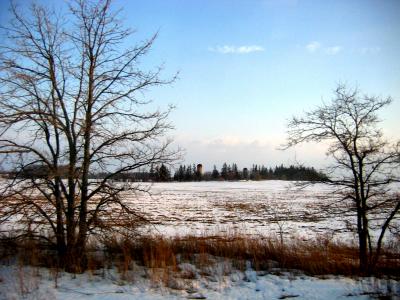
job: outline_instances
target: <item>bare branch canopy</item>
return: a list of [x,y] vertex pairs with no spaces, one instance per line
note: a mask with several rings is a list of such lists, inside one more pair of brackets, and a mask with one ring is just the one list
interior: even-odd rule
[[[3,166],[15,169],[14,177],[1,189],[2,205],[0,222],[5,222],[12,216],[19,216],[22,235],[29,228],[29,233],[48,240],[56,245],[62,262],[72,271],[83,271],[85,267],[85,245],[90,234],[99,233],[107,229],[111,219],[118,219],[125,224],[125,228],[135,227],[141,218],[120,193],[134,192],[136,185],[117,185],[110,180],[116,175],[152,165],[173,162],[179,155],[179,151],[171,149],[169,140],[164,137],[172,127],[167,119],[172,107],[162,110],[149,110],[149,102],[142,96],[149,88],[170,84],[176,77],[166,80],[160,77],[162,69],[146,70],[139,64],[154,44],[157,34],[142,42],[133,45],[133,31],[124,27],[117,12],[112,8],[110,0],[92,1],[75,0],[70,3],[68,19],[49,8],[33,4],[26,17],[16,6],[12,6],[12,23],[1,31],[8,37],[0,51],[0,151]],[[44,176],[28,178],[21,175],[32,167],[45,169]],[[97,172],[107,172],[107,176],[95,182],[88,177]],[[34,220],[45,220],[34,229],[28,226]]]

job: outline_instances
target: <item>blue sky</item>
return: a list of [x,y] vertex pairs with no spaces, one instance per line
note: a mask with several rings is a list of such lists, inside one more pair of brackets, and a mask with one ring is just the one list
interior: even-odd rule
[[[337,82],[345,82],[371,94],[386,96],[391,95],[395,101],[382,115],[384,129],[388,136],[398,138],[400,107],[400,1],[303,1],[299,0],[265,1],[179,0],[139,1],[115,0],[115,7],[122,7],[126,25],[138,29],[130,43],[135,43],[159,30],[159,36],[152,51],[143,63],[145,67],[155,66],[161,63],[165,65],[165,78],[179,70],[179,80],[170,86],[151,91],[147,95],[155,100],[155,104],[163,107],[169,102],[178,106],[171,116],[171,121],[176,128],[171,134],[179,145],[186,148],[186,163],[202,162],[208,170],[215,164],[236,162],[242,167],[257,163],[271,165],[298,161],[319,166],[324,164],[324,145],[308,145],[284,152],[275,149],[284,141],[286,121],[294,114],[299,114],[330,98]],[[4,21],[7,17],[5,10],[8,1],[2,0],[0,17]],[[47,1],[42,2],[60,4],[62,1]]]

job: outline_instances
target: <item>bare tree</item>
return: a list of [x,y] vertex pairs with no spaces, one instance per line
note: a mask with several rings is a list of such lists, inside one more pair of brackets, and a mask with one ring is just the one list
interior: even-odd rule
[[[379,122],[378,111],[391,103],[393,99],[364,95],[357,89],[351,89],[343,85],[338,85],[334,93],[335,97],[330,103],[322,105],[311,111],[305,113],[303,117],[293,117],[290,121],[288,127],[288,137],[286,147],[290,147],[305,142],[326,142],[330,145],[326,154],[333,158],[333,165],[325,172],[331,176],[326,183],[336,187],[337,195],[340,195],[341,201],[349,204],[356,217],[356,225],[358,237],[360,271],[364,273],[371,271],[376,264],[380,255],[385,234],[397,222],[393,222],[398,216],[400,205],[399,193],[393,189],[393,183],[399,182],[399,171],[400,162],[399,155],[400,143],[391,143],[384,139],[382,132],[378,127]],[[373,231],[378,232],[373,237]]]
[[[108,230],[128,229],[137,226],[138,216],[130,203],[124,199],[123,193],[133,193],[139,186],[114,184],[111,179],[116,175],[154,164],[169,163],[176,159],[178,152],[169,150],[170,141],[164,138],[166,131],[172,128],[167,119],[171,107],[165,111],[156,110],[150,111],[142,93],[151,87],[167,84],[173,80],[160,80],[161,68],[147,71],[140,67],[139,61],[151,48],[156,36],[131,47],[126,46],[131,40],[133,31],[122,26],[118,13],[111,9],[109,0],[90,1],[76,0],[69,5],[69,14],[64,17],[43,6],[32,5],[29,16],[24,15],[12,4],[13,19],[11,25],[2,29],[8,40],[1,46],[0,59],[0,150],[3,166],[7,168],[14,167],[16,171],[12,179],[1,188],[0,222],[5,222],[11,218],[17,218],[19,226],[18,235],[44,239],[56,246],[60,262],[68,271],[81,272],[86,268],[85,248],[89,236]],[[39,168],[46,171],[40,176],[22,176],[29,168]],[[109,174],[99,181],[89,180],[90,174],[101,171]]]

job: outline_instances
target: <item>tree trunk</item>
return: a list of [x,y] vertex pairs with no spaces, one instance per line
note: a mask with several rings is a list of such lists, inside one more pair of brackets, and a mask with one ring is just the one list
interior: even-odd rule
[[75,247],[75,255],[74,259],[78,273],[85,271],[87,267],[86,244],[88,227],[87,220],[87,214],[89,194],[89,172],[91,159],[90,156],[90,144],[92,129],[92,106],[93,102],[94,76],[94,70],[95,58],[91,52],[89,56],[90,61],[90,65],[88,77],[89,82],[88,87],[87,105],[85,118],[84,135],[83,156],[81,184],[81,194],[79,216],[79,231]]
[[86,270],[87,266],[87,259],[85,249],[85,244],[78,245],[78,243],[74,244],[76,245],[68,245],[66,252],[64,262],[65,260],[65,270],[66,272],[75,273],[82,273]]
[[359,241],[359,269],[361,274],[365,274],[367,272],[368,266],[368,249],[367,251],[368,243],[368,233],[365,227],[364,228],[365,222],[364,217],[363,210],[361,206],[361,201],[356,201],[357,205],[357,230]]
[[64,265],[65,264],[63,264],[66,252],[65,234],[64,227],[63,209],[63,205],[60,188],[59,187],[59,181],[61,180],[58,176],[55,181],[55,190],[54,190],[56,206],[56,215],[57,219],[56,224],[56,240],[58,259],[58,266],[60,267]]
[[367,238],[367,232],[363,227],[360,233],[359,231],[359,266],[361,274],[367,274],[368,272],[368,254],[367,245],[368,247]]

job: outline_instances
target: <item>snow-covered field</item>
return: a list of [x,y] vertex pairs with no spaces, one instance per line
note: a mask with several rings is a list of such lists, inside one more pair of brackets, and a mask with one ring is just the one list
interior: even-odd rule
[[[232,234],[244,234],[250,236],[282,237],[287,240],[292,238],[306,240],[321,237],[327,239],[353,242],[356,238],[356,219],[354,209],[351,202],[339,201],[340,197],[330,186],[322,184],[310,184],[306,186],[300,186],[294,182],[273,180],[266,181],[238,181],[186,182],[148,183],[132,183],[139,188],[136,193],[127,193],[123,196],[135,210],[143,215],[150,221],[151,225],[144,226],[138,229],[146,233],[173,237],[190,235],[205,236]],[[0,231],[5,232],[12,232],[21,226],[17,216],[1,224]],[[400,184],[392,187],[396,192],[400,191]],[[393,238],[388,231],[386,235],[387,240]],[[371,229],[372,237],[377,235]],[[391,221],[399,223],[399,218]],[[150,193],[142,191],[150,189]]]
[[156,183],[152,186],[151,195],[140,193],[133,195],[127,195],[135,204],[136,208],[147,216],[155,225],[147,228],[151,231],[169,236],[190,234],[199,235],[209,235],[229,233],[239,233],[270,236],[282,233],[285,239],[293,237],[307,239],[321,235],[327,238],[338,238],[349,241],[354,239],[356,221],[352,211],[344,210],[346,203],[337,203],[338,196],[333,193],[331,187],[321,184],[310,185],[301,189],[292,182],[286,181],[242,181],[240,182],[195,182],[173,183]]
[[[0,299],[183,299],[285,299],[289,298],[304,299],[369,299],[379,295],[392,295],[392,299],[400,299],[400,285],[399,281],[370,278],[355,279],[330,276],[323,278],[310,277],[294,271],[288,272],[279,269],[267,272],[255,272],[248,261],[246,271],[235,270],[231,261],[216,257],[215,262],[206,273],[190,263],[178,261],[178,271],[170,276],[167,269],[159,270],[161,275],[156,276],[158,270],[150,270],[135,264],[123,275],[115,269],[104,269],[79,275],[74,275],[63,273],[57,274],[55,270],[29,267],[15,264],[0,266]],[[199,182],[177,183],[156,183],[152,185],[151,194],[140,192],[126,196],[136,209],[144,214],[152,221],[152,225],[141,230],[169,236],[232,234],[236,233],[243,234],[269,236],[278,236],[282,234],[284,239],[296,238],[309,239],[321,235],[325,237],[354,240],[354,231],[350,224],[355,224],[354,216],[350,213],[343,213],[343,203],[328,208],[326,205],[334,203],[337,197],[328,186],[319,184],[306,187],[300,189],[291,182],[283,181],[248,181],[244,182]]]

